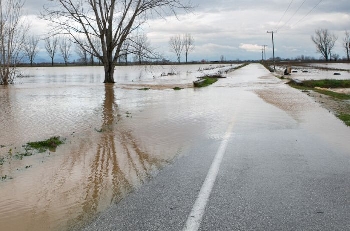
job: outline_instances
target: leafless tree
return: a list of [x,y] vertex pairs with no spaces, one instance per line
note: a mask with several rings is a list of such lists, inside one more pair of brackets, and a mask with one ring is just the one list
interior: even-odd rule
[[54,58],[57,50],[58,42],[58,38],[57,36],[53,36],[53,37],[46,38],[45,41],[45,48],[50,58],[51,58],[51,63],[53,67],[54,64]]
[[155,56],[152,48],[151,47],[150,43],[146,34],[137,34],[137,35],[131,38],[132,43],[131,41],[129,44],[129,45],[131,48],[124,47],[127,49],[125,50],[126,54],[129,52],[131,52],[134,56],[134,60],[140,64],[145,60],[143,59],[149,59]]
[[220,61],[223,62],[225,62],[225,56],[223,55],[220,56]]
[[76,44],[76,53],[79,57],[80,58],[80,62],[81,62],[86,65],[88,64],[89,58],[88,56],[90,56],[89,52],[86,51],[88,50],[83,47],[86,46],[86,42],[82,41],[80,42],[82,43]]
[[[182,9],[188,10],[190,6],[181,3],[181,0],[126,0],[122,1],[110,0],[88,0],[84,1],[78,0],[53,0],[58,3],[58,7],[45,7],[42,16],[45,19],[56,25],[56,29],[58,33],[69,34],[75,43],[79,43],[80,36],[85,36],[93,53],[94,57],[98,58],[104,66],[105,74],[105,83],[114,83],[114,67],[120,55],[124,43],[128,38],[131,33],[141,27],[152,15],[161,16],[170,12],[176,14],[177,10]],[[94,39],[99,39],[98,47],[93,43]],[[97,51],[99,46],[102,52]]]
[[340,59],[340,55],[338,54],[332,54],[331,57],[334,61],[338,61]]
[[125,41],[123,45],[123,47],[121,51],[120,56],[119,62],[123,62],[124,61],[127,66],[128,62],[128,56],[130,52],[130,41]]
[[23,0],[0,0],[0,84],[7,85],[13,83],[14,79],[16,75],[16,65],[22,57],[21,55],[26,34],[28,30],[28,26],[21,22],[21,13],[23,5]]
[[346,30],[345,33],[345,35],[343,39],[343,45],[346,53],[347,59],[349,62],[350,60],[350,35],[349,31]]
[[64,37],[63,36],[60,40],[59,47],[59,49],[61,53],[63,59],[65,63],[66,66],[68,63],[69,58],[71,54],[71,49],[70,51],[72,43],[71,42],[68,38]]
[[178,35],[170,37],[170,39],[169,43],[170,49],[176,56],[179,63],[180,63],[181,59],[181,55],[183,51],[184,47],[184,44],[182,39],[180,35]]
[[326,61],[330,60],[332,56],[332,51],[334,47],[335,43],[337,39],[337,36],[331,33],[326,29],[318,29],[315,31],[315,35],[311,36],[312,41],[315,43],[316,47],[316,51],[322,55]]
[[185,55],[186,60],[186,64],[188,60],[188,54],[193,51],[195,47],[194,44],[194,40],[191,34],[188,33],[183,36],[183,43]]
[[40,39],[38,36],[32,35],[27,37],[24,46],[24,51],[30,62],[31,67],[32,65],[34,60],[39,51],[38,46],[38,42],[39,44]]

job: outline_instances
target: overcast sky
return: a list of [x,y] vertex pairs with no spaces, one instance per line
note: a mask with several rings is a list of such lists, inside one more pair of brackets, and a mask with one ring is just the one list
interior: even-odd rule
[[[152,46],[170,60],[176,60],[175,55],[170,52],[169,41],[171,36],[188,33],[192,35],[195,41],[195,50],[189,54],[189,60],[219,60],[222,55],[227,60],[242,60],[251,59],[256,60],[261,59],[261,45],[267,45],[266,58],[272,57],[272,48],[271,35],[266,31],[275,31],[275,55],[284,58],[292,58],[302,55],[318,58],[321,56],[316,51],[311,38],[317,28],[327,29],[338,36],[335,52],[344,58],[345,54],[342,44],[345,29],[350,31],[350,0],[216,0],[192,0],[192,4],[196,7],[189,13],[179,12],[178,19],[173,16],[169,16],[164,19],[153,19],[143,28]],[[39,13],[46,0],[26,0],[25,9],[29,15],[34,15]],[[29,16],[33,22],[32,27],[33,33],[42,33],[45,24],[41,22],[34,16]],[[38,60],[49,58],[43,49]]]

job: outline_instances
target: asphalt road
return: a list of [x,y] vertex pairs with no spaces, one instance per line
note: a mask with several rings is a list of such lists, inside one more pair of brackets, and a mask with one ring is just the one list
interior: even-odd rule
[[350,230],[350,129],[306,95],[289,87],[269,73],[260,64],[251,64],[230,74],[227,78],[209,87],[208,94],[226,89],[231,92],[230,98],[222,97],[226,103],[222,108],[223,120],[216,128],[216,136],[200,136],[171,164],[167,166],[145,184],[118,203],[113,205],[84,228],[83,230],[242,230]]

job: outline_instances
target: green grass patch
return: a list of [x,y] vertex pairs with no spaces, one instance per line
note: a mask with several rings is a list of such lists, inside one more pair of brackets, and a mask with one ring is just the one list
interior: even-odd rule
[[27,143],[27,147],[35,149],[39,151],[39,152],[43,152],[49,149],[53,149],[60,145],[64,143],[62,139],[58,136],[55,136],[43,141],[33,142],[29,142]]
[[343,113],[336,116],[343,121],[347,126],[350,126],[350,114],[345,114]]
[[174,87],[173,90],[182,90],[183,88],[178,87]]
[[328,79],[324,79],[322,80],[307,80],[302,82],[302,86],[313,88],[315,87],[326,88],[350,88],[350,80],[340,80]]
[[194,86],[197,87],[205,87],[210,85],[216,82],[217,82],[218,78],[209,76],[204,76],[206,77],[201,77],[200,80],[194,82]]
[[[303,81],[299,83],[291,81],[288,84],[294,88],[301,90],[305,92],[312,90],[321,94],[323,94],[335,98],[333,99],[346,100],[350,100],[350,95],[331,91],[328,90],[315,88],[316,87],[327,88],[324,83],[329,84],[329,81],[309,80],[307,81]],[[337,85],[340,86],[340,84],[339,83],[333,84],[338,81],[333,82],[333,80],[331,80],[332,84],[332,88],[337,88],[333,86]],[[348,80],[345,80],[342,86],[347,86],[347,84]],[[344,80],[339,80],[342,81]]]
[[350,95],[345,94],[341,93],[339,93],[331,91],[319,89],[312,89],[313,91],[326,95],[330,96],[336,99],[343,100],[350,100]]
[[150,88],[141,88],[137,90],[144,90],[145,91],[150,90]]

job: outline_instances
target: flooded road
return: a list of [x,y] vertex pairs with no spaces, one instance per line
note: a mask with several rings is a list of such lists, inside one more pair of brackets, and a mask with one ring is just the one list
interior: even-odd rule
[[349,215],[350,211],[349,195],[350,187],[350,170],[349,166],[350,150],[348,139],[350,135],[350,129],[334,116],[311,98],[297,90],[290,87],[267,71],[259,63],[250,65],[228,74],[226,78],[205,89],[195,93],[191,99],[183,102],[189,104],[195,99],[201,106],[191,105],[201,113],[195,115],[200,122],[196,136],[182,153],[179,158],[160,172],[151,180],[117,204],[113,205],[82,230],[88,231],[119,230],[343,230],[350,229]]
[[[244,68],[225,74],[226,78],[209,87],[201,89],[192,89],[192,81],[206,73],[223,73],[235,66],[227,65],[202,65],[151,67],[117,67],[115,85],[102,84],[104,71],[99,67],[49,68],[31,68],[22,70],[22,75],[14,86],[0,87],[0,146],[0,230],[75,230],[87,225],[85,230],[182,230],[218,146],[225,136],[229,123],[233,126],[217,187],[213,189],[213,199],[203,220],[203,230],[222,230],[235,224],[240,229],[249,229],[249,219],[274,224],[273,216],[288,221],[288,217],[279,206],[290,206],[291,215],[299,210],[305,213],[301,204],[315,203],[322,210],[328,205],[332,208],[331,218],[338,215],[337,220],[342,226],[344,221],[341,216],[349,214],[349,206],[345,203],[340,212],[337,205],[348,200],[346,193],[350,188],[348,163],[350,150],[348,140],[350,129],[329,112],[297,90],[290,88],[258,64],[251,64]],[[53,150],[26,156],[22,155],[26,142],[44,140],[53,136],[59,136],[66,140],[64,144]],[[225,218],[219,211],[229,215],[226,222],[219,223]],[[101,212],[101,216],[92,224],[88,223]],[[173,90],[174,85],[184,89],[177,91]],[[276,227],[265,225],[267,230]]]
[[[192,89],[192,81],[205,74],[223,72],[233,67],[232,65],[187,65],[189,66],[141,67],[119,67],[116,71],[116,85],[102,85],[103,68],[99,67],[83,67],[25,68],[21,70],[22,76],[16,80],[16,84],[8,87],[0,86],[1,115],[0,145],[0,224],[1,230],[66,230],[84,223],[97,213],[107,208],[110,204],[118,201],[147,181],[161,169],[183,153],[197,137],[205,135],[211,130],[214,135],[216,129],[204,126],[209,121],[215,123],[218,105],[210,106],[212,110],[203,110],[202,106],[209,96],[202,90]],[[53,136],[59,136],[65,140],[64,144],[53,150],[26,156],[24,145],[28,142],[45,140]],[[186,89],[179,91],[173,91],[175,85]],[[149,86],[147,91],[137,89]]]

